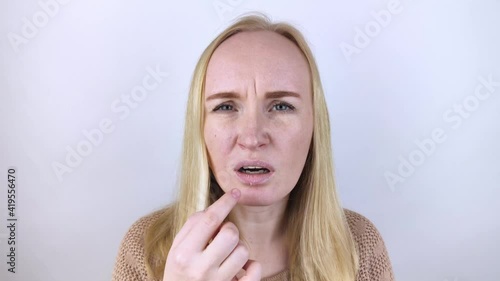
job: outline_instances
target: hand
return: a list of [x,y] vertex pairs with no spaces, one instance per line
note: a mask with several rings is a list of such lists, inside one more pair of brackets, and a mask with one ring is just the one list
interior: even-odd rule
[[[236,226],[230,222],[222,224],[224,220],[237,203],[240,196],[240,190],[234,189],[229,193],[225,194],[204,211],[193,214],[187,221],[175,237],[166,261],[163,281],[232,281],[236,280],[245,281],[261,281],[261,267],[259,263],[250,259],[248,250],[239,240],[239,232]],[[246,270],[244,276],[237,278],[242,269]]]

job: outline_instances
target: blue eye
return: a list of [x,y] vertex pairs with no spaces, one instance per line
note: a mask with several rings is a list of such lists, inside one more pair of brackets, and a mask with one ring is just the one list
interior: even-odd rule
[[212,110],[215,111],[228,111],[233,110],[233,106],[228,104],[222,104],[217,106]]
[[295,109],[294,107],[286,103],[282,102],[281,102],[273,105],[273,109],[277,110],[278,111],[290,111]]

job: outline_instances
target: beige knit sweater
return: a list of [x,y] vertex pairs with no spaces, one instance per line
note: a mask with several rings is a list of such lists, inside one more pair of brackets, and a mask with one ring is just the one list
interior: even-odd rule
[[[393,281],[394,277],[389,257],[383,240],[376,228],[367,218],[355,212],[345,209],[345,212],[349,227],[358,246],[360,266],[356,281]],[[147,273],[144,260],[144,256],[143,239],[145,231],[160,215],[161,211],[156,212],[141,218],[132,225],[126,234],[121,243],[112,277],[112,281],[158,281],[151,278]],[[262,279],[262,281],[289,281],[289,273],[287,269],[277,274]]]

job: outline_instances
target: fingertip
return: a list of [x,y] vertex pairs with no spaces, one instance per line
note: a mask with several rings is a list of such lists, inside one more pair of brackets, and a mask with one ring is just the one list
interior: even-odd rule
[[237,200],[239,199],[241,195],[241,191],[239,189],[235,188],[234,187],[231,191],[231,193],[232,197],[236,199]]
[[[246,264],[242,268],[246,271],[246,275],[250,277],[257,277],[257,280],[260,280],[262,273],[262,268],[261,264],[257,261],[253,260],[248,260]],[[253,278],[249,280],[254,280]]]

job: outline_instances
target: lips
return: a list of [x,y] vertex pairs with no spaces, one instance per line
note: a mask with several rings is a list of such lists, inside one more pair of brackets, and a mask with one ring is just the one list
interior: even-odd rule
[[240,162],[235,166],[234,170],[239,179],[243,184],[252,186],[261,185],[269,181],[274,174],[274,168],[269,164],[263,161],[257,160],[252,161],[244,161]]
[[251,174],[258,174],[267,173],[271,172],[267,168],[258,166],[242,166],[238,171],[242,173]]

